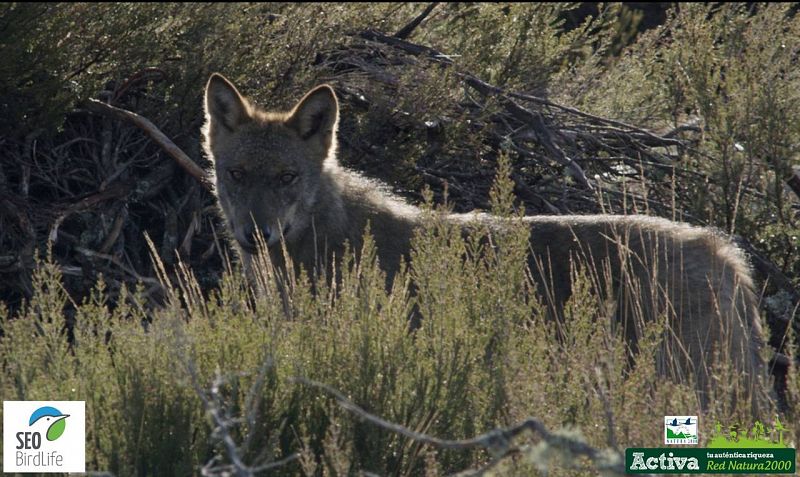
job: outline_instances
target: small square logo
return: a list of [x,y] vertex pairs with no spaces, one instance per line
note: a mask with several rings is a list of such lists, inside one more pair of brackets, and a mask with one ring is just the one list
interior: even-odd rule
[[664,421],[664,433],[666,445],[679,445],[681,444],[698,445],[698,420],[697,416],[665,416]]
[[72,472],[85,472],[85,401],[3,401],[3,472],[67,473]]

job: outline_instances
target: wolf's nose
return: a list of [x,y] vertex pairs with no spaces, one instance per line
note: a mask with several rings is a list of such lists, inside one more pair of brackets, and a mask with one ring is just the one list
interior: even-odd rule
[[236,236],[241,246],[252,253],[255,251],[259,242],[258,235],[259,229],[265,244],[268,244],[272,234],[269,226],[258,227],[257,225],[247,225],[241,230],[241,234]]
[[[247,240],[251,246],[255,247],[258,242],[258,238],[257,229],[251,226],[246,232]],[[261,229],[262,236],[265,243],[268,243],[271,235],[271,229],[267,226],[263,226]]]

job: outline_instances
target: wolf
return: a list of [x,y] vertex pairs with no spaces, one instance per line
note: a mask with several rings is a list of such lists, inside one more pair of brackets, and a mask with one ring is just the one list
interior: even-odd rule
[[[666,316],[669,339],[659,365],[664,373],[680,379],[693,370],[701,397],[717,362],[729,363],[738,373],[756,409],[764,403],[767,374],[762,352],[765,343],[752,276],[743,254],[727,239],[713,230],[646,216],[591,215],[587,216],[530,216],[522,219],[530,232],[529,272],[556,319],[564,319],[562,307],[571,294],[575,263],[580,262],[595,279],[597,290],[610,290],[609,296],[616,304],[616,317],[624,326],[624,332],[634,350],[645,323]],[[339,165],[337,161],[337,130],[339,107],[335,91],[327,84],[311,89],[289,112],[268,112],[249,102],[224,76],[213,74],[206,85],[205,100],[204,148],[213,165],[213,186],[227,227],[245,264],[257,253],[257,235],[262,235],[273,263],[282,264],[286,255],[307,270],[318,269],[334,256],[342,257],[346,242],[358,251],[368,223],[374,240],[378,259],[389,283],[403,261],[409,259],[413,235],[422,224],[421,210],[392,195],[377,183]],[[447,219],[460,225],[467,236],[481,222],[495,229],[503,227],[502,220],[483,214],[452,214]]]

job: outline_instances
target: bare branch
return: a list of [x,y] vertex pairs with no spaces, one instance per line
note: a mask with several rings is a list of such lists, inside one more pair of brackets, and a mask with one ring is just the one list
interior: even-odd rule
[[[508,428],[499,428],[469,439],[457,440],[446,440],[411,430],[398,424],[387,421],[368,412],[351,401],[339,391],[323,383],[301,377],[293,377],[293,381],[320,389],[335,397],[340,406],[358,416],[362,419],[423,444],[428,444],[439,448],[460,450],[480,448],[486,449],[493,457],[493,461],[488,466],[494,466],[501,459],[511,454],[520,452],[520,448],[513,443],[514,439],[527,431],[538,434],[546,443],[576,456],[584,456],[590,459],[597,468],[621,475],[625,475],[624,463],[624,457],[615,452],[611,453],[618,459],[609,460],[609,454],[601,451],[579,440],[556,433],[550,432],[542,422],[534,418],[529,418]],[[488,469],[481,468],[457,475],[480,475]]]
[[433,10],[440,2],[433,2],[427,6],[423,12],[402,28],[396,33],[393,36],[400,39],[404,39],[408,38],[413,31],[419,26],[424,19],[428,17]]
[[203,404],[206,411],[211,417],[215,427],[212,435],[222,442],[231,464],[218,464],[222,457],[217,455],[205,464],[201,470],[202,476],[213,477],[223,476],[252,477],[259,473],[268,471],[283,466],[300,458],[301,453],[293,453],[280,460],[253,466],[247,464],[241,456],[242,452],[246,450],[250,442],[250,438],[245,438],[245,445],[239,447],[230,432],[243,422],[252,423],[255,404],[254,397],[257,393],[256,388],[261,387],[264,381],[263,375],[272,364],[271,360],[266,361],[262,367],[257,378],[250,391],[246,402],[248,415],[245,419],[235,418],[229,414],[224,405],[224,398],[219,391],[226,381],[218,370],[208,392],[200,383],[200,379],[194,359],[189,352],[188,338],[180,326],[175,326],[178,344],[178,351],[193,388]]
[[97,100],[89,99],[82,105],[88,110],[95,113],[123,120],[132,123],[141,129],[178,163],[177,164],[193,177],[199,181],[207,190],[211,190],[211,184],[204,170],[200,167],[149,120],[133,112],[107,104]]

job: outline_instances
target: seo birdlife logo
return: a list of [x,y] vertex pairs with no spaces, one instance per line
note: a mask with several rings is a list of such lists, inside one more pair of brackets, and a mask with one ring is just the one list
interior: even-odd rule
[[85,472],[85,401],[3,401],[3,472]]
[[[55,441],[63,434],[66,426],[65,419],[70,416],[67,414],[63,414],[57,409],[51,406],[43,406],[34,411],[29,420],[29,425],[32,426],[40,420],[44,420],[48,425],[46,435],[46,439],[49,441]],[[39,433],[33,433],[34,436],[40,437]]]

